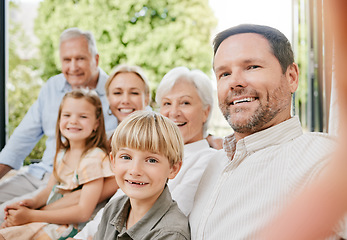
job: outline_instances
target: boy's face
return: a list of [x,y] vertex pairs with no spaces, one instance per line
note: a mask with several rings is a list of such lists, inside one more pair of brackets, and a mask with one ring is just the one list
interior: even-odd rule
[[145,151],[142,151],[129,148],[121,148],[114,157],[111,155],[112,168],[118,185],[127,196],[133,201],[137,201],[137,203],[153,205],[162,192],[166,183],[167,179],[173,179],[177,174],[182,164],[177,164],[171,167],[168,160],[165,156]]

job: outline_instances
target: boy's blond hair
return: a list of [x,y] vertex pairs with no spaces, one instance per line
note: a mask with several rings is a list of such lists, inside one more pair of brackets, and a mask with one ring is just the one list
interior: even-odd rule
[[113,157],[115,157],[120,148],[126,147],[142,151],[146,151],[158,154],[161,154],[168,158],[171,167],[176,164],[182,162],[184,145],[182,136],[177,126],[169,119],[161,115],[161,114],[149,111],[136,111],[130,115],[120,123],[113,135],[111,144]]

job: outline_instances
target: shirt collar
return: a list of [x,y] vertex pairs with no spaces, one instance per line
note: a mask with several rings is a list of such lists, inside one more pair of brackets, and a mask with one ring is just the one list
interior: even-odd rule
[[291,118],[274,126],[250,135],[236,142],[235,136],[236,135],[232,134],[226,137],[224,141],[224,149],[227,154],[228,158],[231,160],[237,148],[238,149],[242,149],[248,153],[252,153],[264,148],[271,146],[278,145],[282,143],[287,142],[298,137],[302,135],[303,133],[300,122],[298,116],[295,116]]
[[[169,190],[166,184],[162,193],[157,200],[150,210],[146,213],[144,217],[141,219],[133,226],[124,233],[122,234],[126,234],[133,239],[140,239],[147,233],[153,229],[153,228],[161,218],[170,208],[172,201],[173,201]],[[124,224],[125,219],[127,219],[129,211],[130,205],[130,200],[128,199],[124,204],[118,214],[111,220],[111,224],[116,226],[117,231],[120,232]]]

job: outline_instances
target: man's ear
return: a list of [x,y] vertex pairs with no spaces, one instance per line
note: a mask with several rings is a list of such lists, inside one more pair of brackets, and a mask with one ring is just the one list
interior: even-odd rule
[[95,61],[97,67],[99,63],[99,54],[96,54],[95,57]]
[[168,179],[174,179],[178,173],[181,168],[182,164],[182,162],[178,163],[177,163],[173,165],[170,169],[170,173],[169,174]]
[[290,88],[291,93],[293,93],[297,90],[298,86],[299,76],[299,69],[297,64],[295,63],[294,63],[289,66],[288,67],[285,75],[288,80],[288,81]]

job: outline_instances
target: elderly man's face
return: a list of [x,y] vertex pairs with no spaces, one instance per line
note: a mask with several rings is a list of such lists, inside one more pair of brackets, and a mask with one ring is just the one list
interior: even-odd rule
[[96,87],[98,76],[98,55],[93,57],[88,48],[88,44],[87,40],[83,37],[78,37],[67,40],[62,43],[60,47],[60,58],[62,66],[62,72],[69,83],[72,87],[74,89],[81,87],[88,87],[92,89]]
[[279,123],[290,118],[291,100],[291,94],[297,89],[297,69],[296,65],[288,68],[287,72],[283,74],[280,64],[276,57],[272,54],[268,41],[260,35],[252,33],[236,34],[228,38],[223,41],[217,51],[214,60],[214,68],[217,80],[218,96],[220,108],[230,125],[234,129],[237,140],[241,138]]

